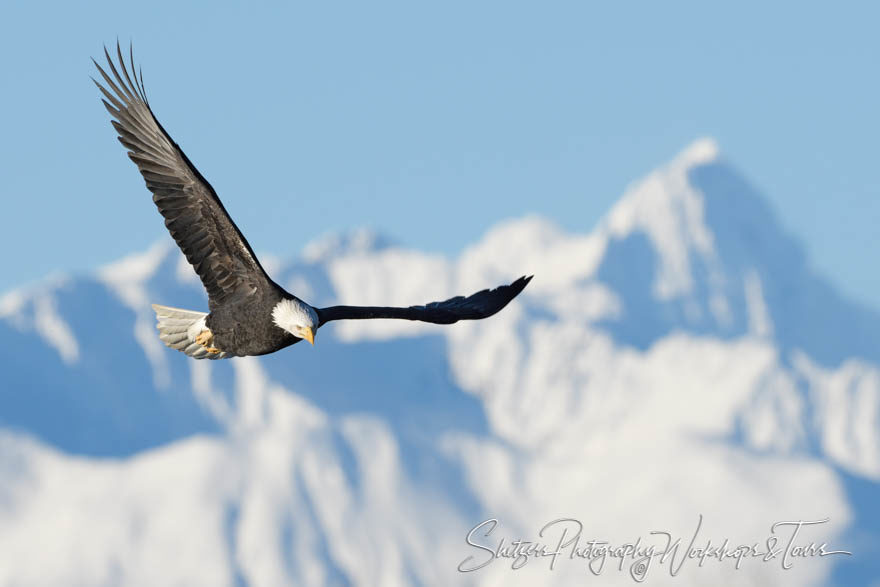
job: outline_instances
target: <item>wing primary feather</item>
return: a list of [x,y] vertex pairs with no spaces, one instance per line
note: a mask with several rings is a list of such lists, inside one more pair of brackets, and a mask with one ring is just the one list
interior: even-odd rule
[[[118,39],[117,40],[117,53],[120,65],[124,75],[127,82],[127,86],[135,93],[135,86],[132,82],[126,67],[125,62]],[[138,100],[141,96],[137,96]]]
[[146,101],[145,94],[142,85],[138,79],[139,72],[142,78],[142,71],[135,68],[135,65],[133,57],[133,43],[130,42],[129,59],[130,57],[130,65],[132,72],[133,77],[141,98],[145,103]]
[[143,77],[142,68],[139,67],[139,69],[140,85],[144,100],[145,104],[149,107],[149,101],[145,90],[145,86],[143,81]]
[[[102,77],[108,85],[117,95],[120,99],[124,94],[116,85],[113,81],[99,64],[93,59],[92,60]],[[102,87],[99,83],[98,87]],[[105,94],[107,93],[105,89]]]
[[111,71],[117,81],[118,85],[122,87],[121,97],[122,96],[132,101],[136,99],[126,86],[118,72],[106,46],[104,46],[104,50],[107,61]]

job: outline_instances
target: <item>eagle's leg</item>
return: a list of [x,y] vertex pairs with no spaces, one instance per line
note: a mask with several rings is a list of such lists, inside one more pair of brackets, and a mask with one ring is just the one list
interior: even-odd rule
[[207,352],[213,354],[218,353],[221,351],[212,345],[213,341],[213,334],[210,329],[206,329],[199,333],[196,337],[195,342],[199,344],[204,347]]

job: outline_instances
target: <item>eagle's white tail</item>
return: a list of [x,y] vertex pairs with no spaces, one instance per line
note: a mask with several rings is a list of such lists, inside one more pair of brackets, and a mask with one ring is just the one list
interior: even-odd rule
[[196,359],[217,359],[228,358],[228,354],[224,352],[210,352],[203,346],[196,341],[196,337],[207,328],[205,321],[207,313],[168,307],[153,303],[152,307],[156,314],[158,323],[159,337],[168,347],[178,350]]

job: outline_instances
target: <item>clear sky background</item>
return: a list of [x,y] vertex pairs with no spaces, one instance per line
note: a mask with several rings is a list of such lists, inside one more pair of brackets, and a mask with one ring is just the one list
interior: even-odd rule
[[588,232],[628,185],[702,135],[716,137],[724,153],[771,201],[786,228],[805,243],[815,267],[850,295],[880,309],[878,139],[880,135],[880,10],[875,3],[810,6],[804,3],[635,3],[399,2],[252,4],[153,2],[132,3],[4,3],[0,11],[0,102],[1,292],[52,273],[85,271],[169,237],[134,166],[128,161],[89,78],[103,43],[132,40],[156,115],[215,188],[256,251],[292,257],[312,238],[329,231],[370,226],[413,248],[455,254],[501,219],[537,212],[570,230]]

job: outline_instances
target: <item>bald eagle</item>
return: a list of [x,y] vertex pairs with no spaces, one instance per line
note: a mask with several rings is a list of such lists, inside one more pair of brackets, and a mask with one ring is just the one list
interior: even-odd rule
[[315,334],[320,327],[333,320],[391,318],[446,324],[489,317],[499,311],[524,289],[532,277],[521,277],[509,285],[419,306],[403,307],[364,307],[350,306],[314,307],[286,291],[269,277],[246,240],[228,214],[216,193],[155,117],[144,92],[143,77],[136,72],[131,47],[129,53],[129,69],[117,42],[117,63],[104,51],[110,75],[93,59],[105,85],[92,78],[104,97],[103,103],[113,118],[112,123],[130,158],[138,167],[171,235],[200,278],[207,292],[210,312],[191,311],[154,304],[160,339],[168,346],[197,359],[269,354],[305,339],[314,345]]

